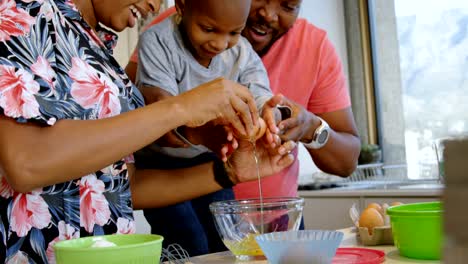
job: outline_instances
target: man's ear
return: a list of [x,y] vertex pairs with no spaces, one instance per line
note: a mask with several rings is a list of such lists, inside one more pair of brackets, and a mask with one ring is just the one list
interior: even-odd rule
[[177,13],[180,17],[182,17],[184,13],[185,9],[185,0],[175,0],[175,5]]

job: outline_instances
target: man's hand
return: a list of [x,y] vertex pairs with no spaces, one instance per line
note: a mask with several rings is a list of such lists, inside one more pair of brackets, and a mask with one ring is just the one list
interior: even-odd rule
[[[289,167],[294,162],[294,156],[290,152],[296,147],[296,143],[289,141],[275,148],[271,148],[271,146],[260,140],[256,142],[256,153],[259,164],[260,177],[269,176],[279,172],[285,168]],[[250,142],[242,139],[239,143],[239,147],[229,158],[226,165],[232,181],[238,183],[257,179],[257,165],[255,159],[255,153],[253,144]]]
[[291,109],[291,117],[278,123],[279,135],[282,141],[286,141],[291,140],[297,142],[304,138],[311,139],[315,130],[320,124],[321,121],[314,114],[310,112],[301,105],[285,97],[283,97],[280,104],[287,106]]

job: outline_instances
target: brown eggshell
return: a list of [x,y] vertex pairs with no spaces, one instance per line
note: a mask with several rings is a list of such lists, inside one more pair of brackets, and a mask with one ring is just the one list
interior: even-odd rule
[[383,215],[384,214],[383,209],[381,205],[377,203],[371,203],[369,204],[368,204],[367,208],[373,208],[377,210],[377,211]]
[[361,227],[365,227],[369,230],[369,234],[372,234],[375,227],[379,227],[384,225],[384,220],[380,212],[373,208],[366,208],[361,214],[359,221],[359,226]]
[[[253,140],[255,141],[262,137],[265,133],[267,128],[266,125],[265,121],[261,118],[259,118],[257,124],[258,125],[254,127],[255,136]],[[241,135],[237,132],[235,132],[235,136],[240,139],[250,140],[249,138],[244,135]]]

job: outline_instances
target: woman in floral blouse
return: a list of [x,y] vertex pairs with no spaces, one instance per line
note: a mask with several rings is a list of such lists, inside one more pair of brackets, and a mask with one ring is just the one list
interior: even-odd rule
[[[154,141],[172,129],[183,125],[198,126],[215,119],[231,125],[245,135],[252,133],[257,114],[252,97],[246,88],[226,80],[216,80],[182,95],[144,107],[142,97],[112,56],[116,36],[98,25],[102,24],[117,31],[136,24],[137,18],[157,10],[159,2],[155,0],[0,0],[0,263],[54,263],[53,245],[60,240],[86,236],[118,233],[125,234],[134,232],[133,208],[156,207],[190,199],[222,188],[216,179],[213,163],[176,171],[136,171],[132,163],[131,153]],[[251,146],[245,142],[239,142],[239,147],[229,159],[230,171],[224,174],[234,183],[256,178]],[[292,156],[286,153],[294,147],[294,143],[289,142],[273,150],[260,145],[261,175],[269,175],[279,171],[292,163]],[[235,148],[237,143],[234,139],[230,144]]]

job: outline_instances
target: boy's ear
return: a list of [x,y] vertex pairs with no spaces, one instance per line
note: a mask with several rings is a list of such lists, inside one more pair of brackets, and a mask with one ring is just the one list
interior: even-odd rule
[[185,10],[185,0],[175,0],[175,4],[176,10],[178,15],[182,17]]

